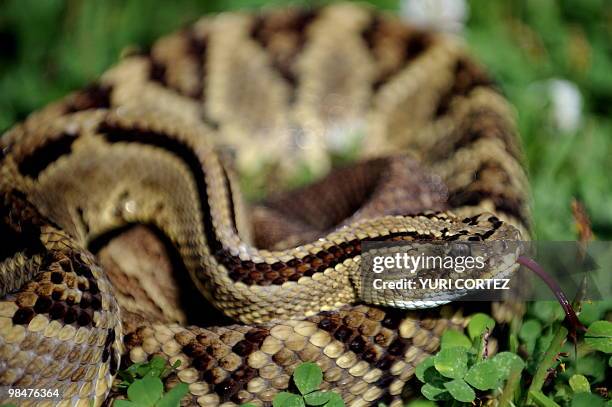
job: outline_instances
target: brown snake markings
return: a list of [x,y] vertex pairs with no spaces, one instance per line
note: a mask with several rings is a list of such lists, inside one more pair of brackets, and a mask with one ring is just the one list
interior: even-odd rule
[[[350,258],[361,254],[361,241],[357,239],[331,246],[325,250],[321,250],[314,255],[308,255],[301,258],[295,258],[287,262],[278,261],[274,263],[260,262],[256,263],[250,260],[241,260],[238,256],[234,256],[225,248],[215,232],[212,217],[204,215],[203,220],[203,229],[206,234],[206,241],[217,261],[231,271],[228,276],[235,282],[241,281],[248,285],[281,285],[288,281],[298,281],[302,276],[311,277],[316,273],[322,273]],[[203,214],[210,214],[209,199],[204,182],[206,175],[202,169],[202,164],[189,147],[177,140],[163,134],[116,127],[103,122],[96,130],[112,143],[125,142],[152,145],[173,153],[185,162],[190,169],[197,186]],[[50,164],[63,155],[71,152],[70,148],[75,139],[74,135],[62,134],[56,139],[35,151],[29,156],[25,156],[19,164],[20,173],[34,178]],[[403,232],[366,240],[407,240],[428,241],[434,239],[434,235],[415,232]],[[468,240],[486,240],[502,224],[494,216],[489,219],[494,228],[484,233],[471,236]],[[457,199],[454,195],[449,198],[452,205],[470,204],[473,196],[462,199],[460,191]],[[442,239],[450,241],[455,240],[468,233],[467,229],[456,234],[443,234]],[[435,218],[435,215],[424,214],[425,217]],[[463,223],[469,223],[470,219],[466,218]],[[234,222],[234,215],[230,218]],[[230,203],[230,209],[234,206]]]
[[192,32],[185,32],[182,37],[185,49],[185,53],[189,58],[189,62],[195,72],[193,77],[197,79],[195,85],[189,89],[184,89],[179,86],[175,86],[174,82],[169,82],[167,77],[168,73],[167,68],[167,64],[154,55],[149,55],[151,59],[150,65],[150,79],[163,85],[169,87],[186,96],[196,99],[203,99],[204,95],[204,80],[205,80],[202,61],[206,54],[206,38],[197,38]]
[[[338,390],[348,405],[363,406],[381,401],[397,407],[410,392],[408,384],[419,361],[437,349],[442,332],[466,324],[460,313],[450,307],[408,312],[360,304],[349,276],[359,259],[362,241],[513,239],[528,228],[527,186],[512,114],[485,72],[453,42],[437,34],[407,26],[396,19],[355,5],[342,4],[308,11],[272,11],[259,15],[231,13],[205,19],[161,40],[143,54],[130,55],[93,84],[34,114],[0,139],[0,234],[8,243],[0,247],[0,386],[61,387],[64,405],[86,405],[90,399],[102,404],[118,367],[160,355],[182,366],[164,381],[168,389],[180,381],[189,384],[188,406],[251,402],[269,405],[277,392],[289,388],[292,370],[303,361],[316,361],[324,372],[323,388]],[[326,126],[347,119],[364,119],[368,125],[364,149],[368,160],[337,171],[314,185],[280,195],[253,209],[251,219],[246,219],[234,172],[208,140],[272,154],[276,143],[275,126],[300,133],[313,123]],[[169,292],[175,290],[161,266],[144,266],[123,250],[127,246],[146,255],[150,247],[119,233],[130,224],[150,224],[163,234],[206,297],[229,316],[248,324],[208,327],[185,326],[187,319]],[[101,248],[104,271],[82,246]],[[337,112],[327,96],[339,96],[344,105]],[[435,213],[451,209],[460,216]],[[420,161],[399,153],[411,151]]]

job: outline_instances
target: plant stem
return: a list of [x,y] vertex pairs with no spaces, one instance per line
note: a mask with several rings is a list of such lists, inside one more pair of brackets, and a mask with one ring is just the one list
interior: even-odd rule
[[569,331],[564,327],[560,325],[557,331],[543,357],[539,363],[539,366],[534,376],[528,391],[528,397],[527,404],[532,401],[533,393],[541,393],[541,389],[550,370],[554,370],[556,367],[557,358],[566,339]]
[[539,391],[529,392],[529,393],[530,398],[534,401],[537,406],[544,407],[560,407],[559,404],[558,404],[546,396],[541,392]]
[[514,397],[519,387],[520,383],[522,368],[518,369],[513,369],[510,373],[499,400],[499,407],[514,407]]
[[520,344],[518,335],[523,322],[523,318],[513,318],[510,323],[510,327],[508,335],[509,351],[513,353],[518,353],[519,346]]

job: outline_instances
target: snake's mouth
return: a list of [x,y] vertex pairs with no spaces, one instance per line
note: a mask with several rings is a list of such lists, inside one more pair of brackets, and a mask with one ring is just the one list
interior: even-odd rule
[[496,278],[500,279],[507,278],[511,277],[512,275],[520,266],[517,262],[518,258],[518,256],[516,256],[515,261],[501,269],[498,273],[490,277],[491,278]]
[[526,247],[525,243],[517,240],[518,241],[504,241],[501,243],[504,249],[502,253],[499,266],[497,268],[497,272],[493,271],[487,278],[506,278],[511,277],[512,273],[518,269],[519,267],[518,259],[525,253]]

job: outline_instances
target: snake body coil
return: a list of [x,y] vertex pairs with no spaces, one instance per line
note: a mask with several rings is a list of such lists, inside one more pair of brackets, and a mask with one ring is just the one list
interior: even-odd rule
[[[0,170],[0,230],[4,244],[0,250],[0,387],[60,389],[59,405],[100,405],[107,397],[118,366],[146,360],[156,354],[181,365],[164,383],[170,388],[180,381],[190,385],[184,405],[269,404],[277,392],[288,388],[292,371],[302,361],[316,361],[324,371],[323,387],[340,392],[347,405],[370,405],[380,401],[400,406],[402,393],[418,362],[436,349],[443,330],[463,325],[463,317],[448,307],[413,312],[358,304],[360,247],[363,240],[394,241],[517,240],[528,227],[527,186],[511,111],[484,72],[449,38],[405,25],[394,18],[348,3],[310,11],[282,10],[259,15],[232,13],[204,18],[188,28],[159,40],[147,54],[127,56],[94,84],[34,114],[2,136]],[[336,171],[312,186],[283,194],[250,209],[241,199],[234,168],[247,169],[254,149],[282,172],[314,153],[325,163],[327,155],[316,148],[353,129],[363,130],[362,149],[370,159]],[[235,322],[226,326],[204,328],[185,325],[187,318],[180,306],[182,291],[159,252],[159,239],[166,240],[190,278],[207,300]],[[445,297],[416,295],[404,301],[414,308],[453,300]],[[237,156],[232,166],[218,146],[232,146]],[[22,405],[43,405],[30,399]]]

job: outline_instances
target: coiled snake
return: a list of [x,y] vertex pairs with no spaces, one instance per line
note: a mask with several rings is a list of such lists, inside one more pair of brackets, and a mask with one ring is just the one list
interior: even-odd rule
[[[168,388],[181,381],[190,385],[183,404],[207,406],[248,402],[269,404],[277,392],[288,387],[292,371],[301,361],[316,361],[324,371],[323,387],[336,389],[348,405],[401,404],[401,393],[419,361],[437,349],[441,333],[464,322],[451,308],[405,311],[358,303],[358,271],[362,240],[474,240],[517,239],[528,227],[527,184],[511,110],[486,74],[453,39],[403,24],[396,19],[353,4],[338,4],[311,11],[279,10],[258,15],[233,13],[203,18],[190,27],[160,40],[146,53],[128,55],[97,82],[37,112],[2,136],[0,223],[0,387],[60,388],[61,405],[99,405],[107,398],[118,367],[159,355],[182,364],[165,382]],[[253,149],[283,172],[312,152],[294,140],[314,140],[322,146],[330,137],[352,131],[359,122],[364,135],[361,148],[367,160],[339,170],[314,185],[272,198],[264,204],[247,208],[240,195],[234,168],[247,166]],[[162,235],[191,277],[180,284],[194,283],[208,301],[236,322],[216,327],[187,326],[180,291],[151,238]],[[203,298],[188,311],[199,315],[210,313]],[[221,146],[233,146],[236,156],[231,165]],[[44,405],[31,399],[22,405]],[[142,223],[149,229],[128,228]]]

